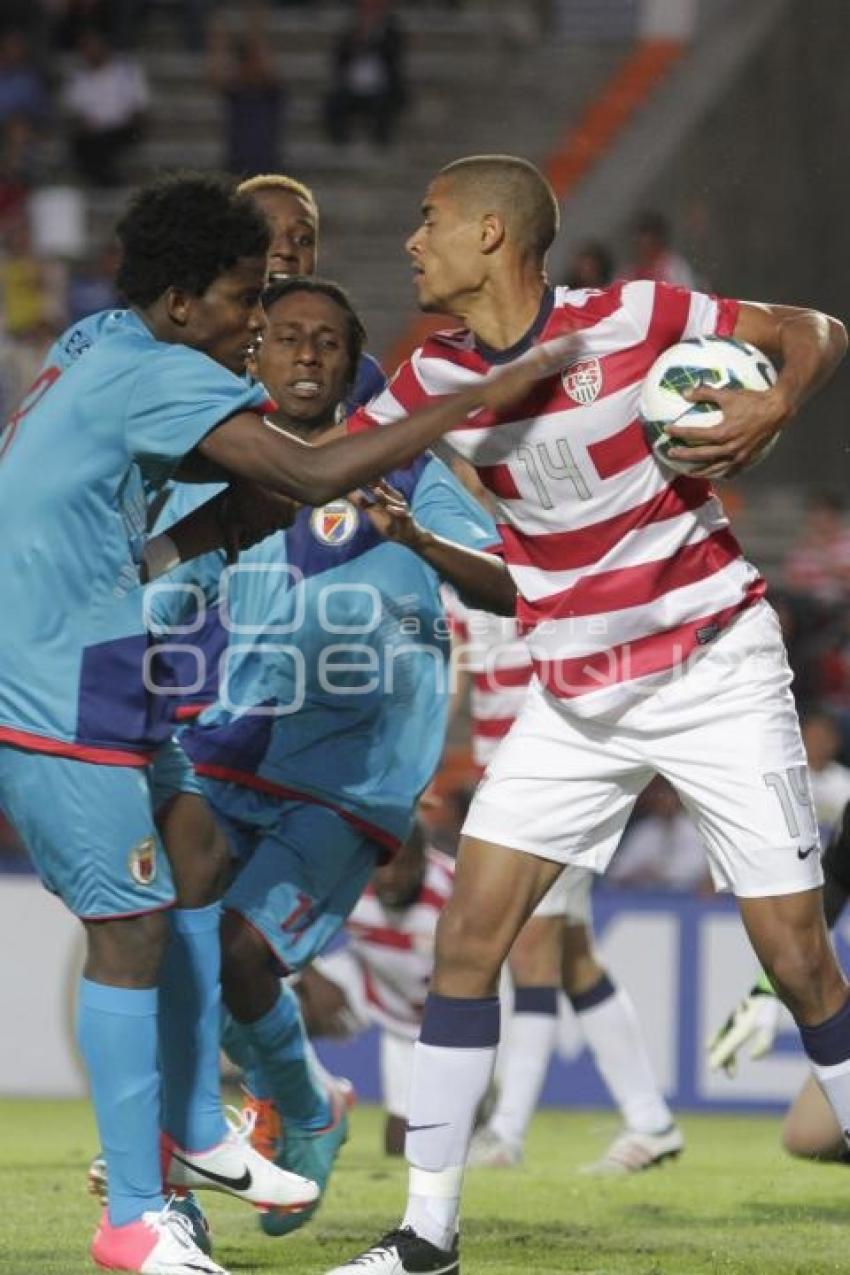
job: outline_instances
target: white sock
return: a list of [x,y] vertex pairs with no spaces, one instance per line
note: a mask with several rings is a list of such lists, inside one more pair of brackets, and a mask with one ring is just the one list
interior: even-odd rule
[[580,1026],[600,1074],[618,1107],[628,1128],[644,1133],[657,1133],[674,1123],[673,1116],[662,1095],[651,1066],[642,1031],[630,997],[623,989],[618,989],[605,974],[595,988],[571,999]]
[[507,1034],[500,1048],[498,1064],[500,1092],[495,1108],[487,1126],[514,1150],[521,1151],[531,1119],[537,1106],[557,1038],[557,989],[553,987],[517,987],[515,991],[514,1010]]
[[446,997],[431,993],[426,1003],[421,1037],[415,1047],[408,1108],[408,1128],[405,1150],[410,1169],[409,1196],[403,1224],[441,1249],[450,1249],[456,1232],[463,1175],[475,1113],[489,1085],[494,1065],[499,1029],[499,1002],[497,997],[468,999]]

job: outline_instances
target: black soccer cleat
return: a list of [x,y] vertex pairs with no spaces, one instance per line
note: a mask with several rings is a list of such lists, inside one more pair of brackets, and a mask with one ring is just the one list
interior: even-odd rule
[[451,1250],[443,1250],[417,1235],[409,1226],[389,1232],[371,1248],[342,1265],[329,1270],[325,1275],[460,1275],[458,1242],[456,1237]]

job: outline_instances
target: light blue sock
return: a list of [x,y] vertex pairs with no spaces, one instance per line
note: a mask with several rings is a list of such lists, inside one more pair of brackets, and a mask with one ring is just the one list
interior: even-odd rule
[[163,1129],[180,1147],[193,1152],[202,1152],[220,1143],[228,1131],[222,1108],[219,1073],[219,1040],[221,1005],[219,928],[222,904],[216,903],[200,909],[175,909],[170,912],[170,932],[160,977],[159,1022],[160,1055],[163,1084]]
[[273,1008],[262,1018],[251,1024],[234,1023],[233,1028],[252,1049],[266,1084],[267,1095],[274,1099],[284,1120],[291,1120],[308,1129],[319,1129],[328,1124],[332,1114],[326,1086],[303,1024],[297,997],[289,987],[282,985],[281,994]]
[[273,1097],[270,1087],[261,1067],[256,1052],[247,1039],[241,1025],[236,1022],[227,1010],[223,1008],[221,1023],[221,1046],[232,1062],[242,1071],[244,1086],[254,1098],[265,1100]]
[[160,1081],[157,1063],[157,989],[121,989],[82,979],[80,986],[77,1021],[78,1043],[87,1067],[100,1140],[107,1166],[109,1185],[108,1213],[112,1225],[121,1226],[139,1219],[144,1212],[164,1208],[160,1159]]

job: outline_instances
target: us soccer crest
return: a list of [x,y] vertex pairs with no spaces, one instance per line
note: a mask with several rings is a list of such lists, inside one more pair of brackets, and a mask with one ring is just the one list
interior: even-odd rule
[[145,886],[149,885],[155,880],[157,867],[156,852],[156,840],[152,835],[140,841],[130,852],[128,859],[128,864],[131,876],[138,885]]
[[562,374],[563,385],[568,396],[577,404],[587,406],[593,403],[600,393],[602,386],[602,370],[598,358],[593,358],[580,361],[571,365]]
[[320,543],[333,546],[339,546],[348,542],[356,532],[359,519],[357,509],[346,500],[340,499],[314,510],[310,519],[311,532]]

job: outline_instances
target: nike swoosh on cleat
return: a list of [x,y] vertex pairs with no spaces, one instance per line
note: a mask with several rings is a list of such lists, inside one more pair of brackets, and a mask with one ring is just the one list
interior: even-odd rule
[[203,1169],[196,1164],[180,1156],[176,1151],[172,1151],[172,1157],[193,1172],[212,1182],[234,1191],[245,1191],[250,1189],[253,1181],[251,1172],[247,1167],[240,1178],[234,1178]]
[[433,1129],[447,1127],[449,1122],[442,1122],[438,1123],[415,1125],[410,1125],[409,1122],[406,1126],[406,1132],[410,1133],[418,1131],[430,1130]]

